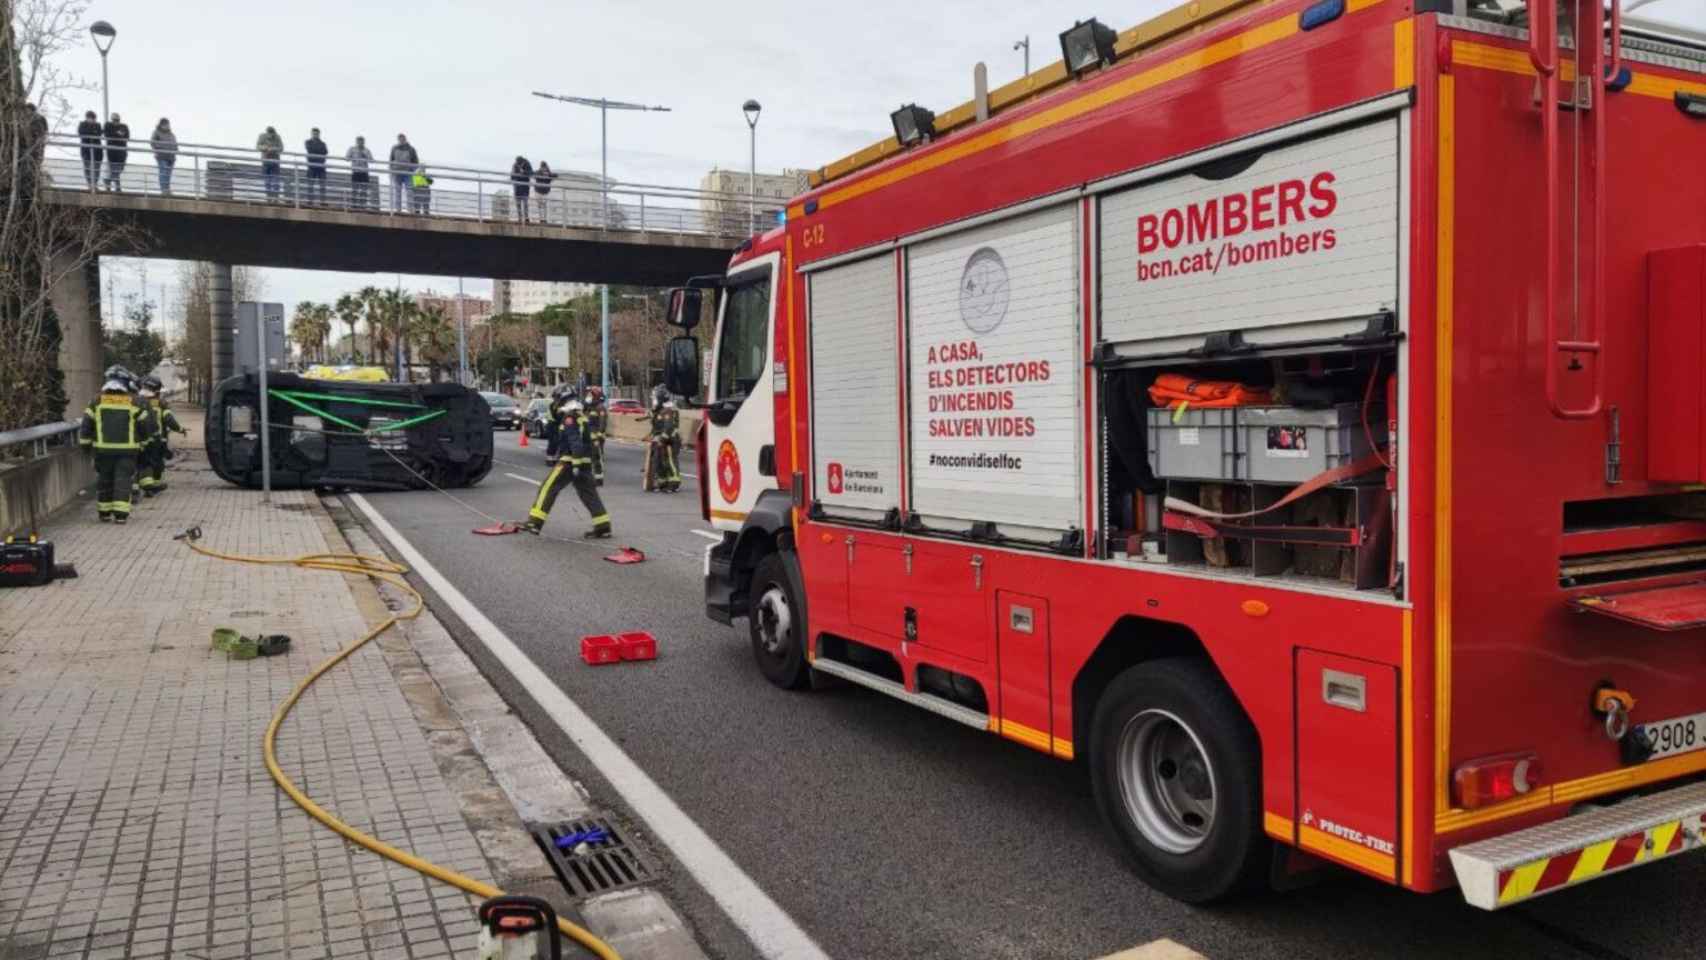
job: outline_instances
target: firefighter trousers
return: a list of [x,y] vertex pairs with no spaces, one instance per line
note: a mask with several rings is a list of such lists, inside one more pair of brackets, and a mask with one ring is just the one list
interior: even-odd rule
[[572,484],[578,497],[590,516],[595,528],[609,528],[610,517],[597,491],[596,483],[592,474],[590,458],[569,458],[565,457],[556,464],[547,479],[540,488],[537,498],[529,512],[530,518],[541,523],[546,520],[562,488]]
[[131,490],[137,467],[138,453],[134,451],[102,451],[95,454],[95,465],[97,477],[97,508],[100,514],[128,517],[131,509]]
[[139,485],[145,493],[155,491],[165,486],[163,479],[167,461],[167,446],[165,442],[156,441],[144,445],[138,459]]

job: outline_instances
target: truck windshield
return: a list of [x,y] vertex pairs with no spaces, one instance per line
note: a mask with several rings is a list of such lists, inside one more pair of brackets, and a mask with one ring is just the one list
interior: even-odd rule
[[741,273],[737,285],[727,290],[717,358],[715,396],[716,400],[741,400],[751,392],[762,374],[767,354],[771,290],[771,270],[767,268]]

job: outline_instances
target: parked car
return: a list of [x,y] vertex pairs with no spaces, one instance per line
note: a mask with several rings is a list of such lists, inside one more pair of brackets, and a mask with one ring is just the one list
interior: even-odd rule
[[549,431],[549,401],[544,398],[535,398],[528,403],[523,416],[523,426],[529,436],[536,438],[547,438]]
[[494,429],[504,429],[513,430],[522,428],[522,417],[520,408],[514,399],[504,394],[493,392],[482,392],[481,396],[486,400],[490,409]]
[[613,414],[643,414],[647,411],[645,405],[638,400],[623,398],[615,398],[608,401],[608,411]]

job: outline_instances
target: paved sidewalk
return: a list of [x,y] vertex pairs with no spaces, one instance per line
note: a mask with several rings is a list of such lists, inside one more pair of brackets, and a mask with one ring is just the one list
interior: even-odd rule
[[[61,562],[76,563],[81,579],[0,592],[0,960],[34,957],[472,957],[476,930],[470,897],[350,845],[307,817],[276,789],[261,760],[260,738],[276,705],[311,667],[368,628],[358,596],[374,597],[365,579],[289,568],[240,565],[197,556],[170,537],[197,524],[214,550],[284,556],[346,549],[311,492],[278,492],[272,506],[217,479],[194,449],[169,472],[170,490],[139,505],[128,527],[98,525],[88,504],[49,526]],[[378,644],[370,644],[314,685],[279,737],[280,761],[308,795],[361,830],[477,879],[493,883],[492,870]],[[208,647],[216,626],[292,636],[287,656],[233,662]]]

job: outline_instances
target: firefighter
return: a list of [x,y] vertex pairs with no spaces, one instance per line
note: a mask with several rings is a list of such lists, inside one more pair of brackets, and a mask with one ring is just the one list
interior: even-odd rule
[[559,453],[559,440],[565,403],[573,388],[567,385],[560,385],[552,390],[547,408],[546,428],[547,432],[547,458],[554,461]]
[[608,414],[603,390],[599,385],[588,386],[585,392],[585,413],[591,445],[593,461],[592,467],[595,484],[602,487],[604,481],[604,448],[608,425]]
[[678,467],[681,444],[679,432],[679,412],[675,404],[663,392],[654,396],[654,409],[644,419],[651,420],[652,471],[656,489],[662,492],[671,493],[678,490],[682,479]]
[[84,411],[79,431],[79,445],[93,451],[97,475],[97,504],[99,519],[103,522],[126,523],[131,509],[131,490],[140,451],[151,436],[150,424],[142,411],[132,401],[128,384],[115,376],[104,384],[99,398]]
[[170,455],[168,439],[169,432],[187,435],[160,394],[163,386],[159,377],[148,375],[140,380],[141,407],[152,434],[144,444],[139,459],[140,486],[143,496],[152,497],[167,489],[163,476]]
[[608,538],[613,534],[610,516],[600,498],[592,474],[592,445],[585,415],[580,403],[571,397],[564,406],[562,418],[558,426],[558,455],[551,473],[541,487],[522,529],[535,534],[540,532],[562,487],[571,483],[594,524],[584,535],[589,538]]

